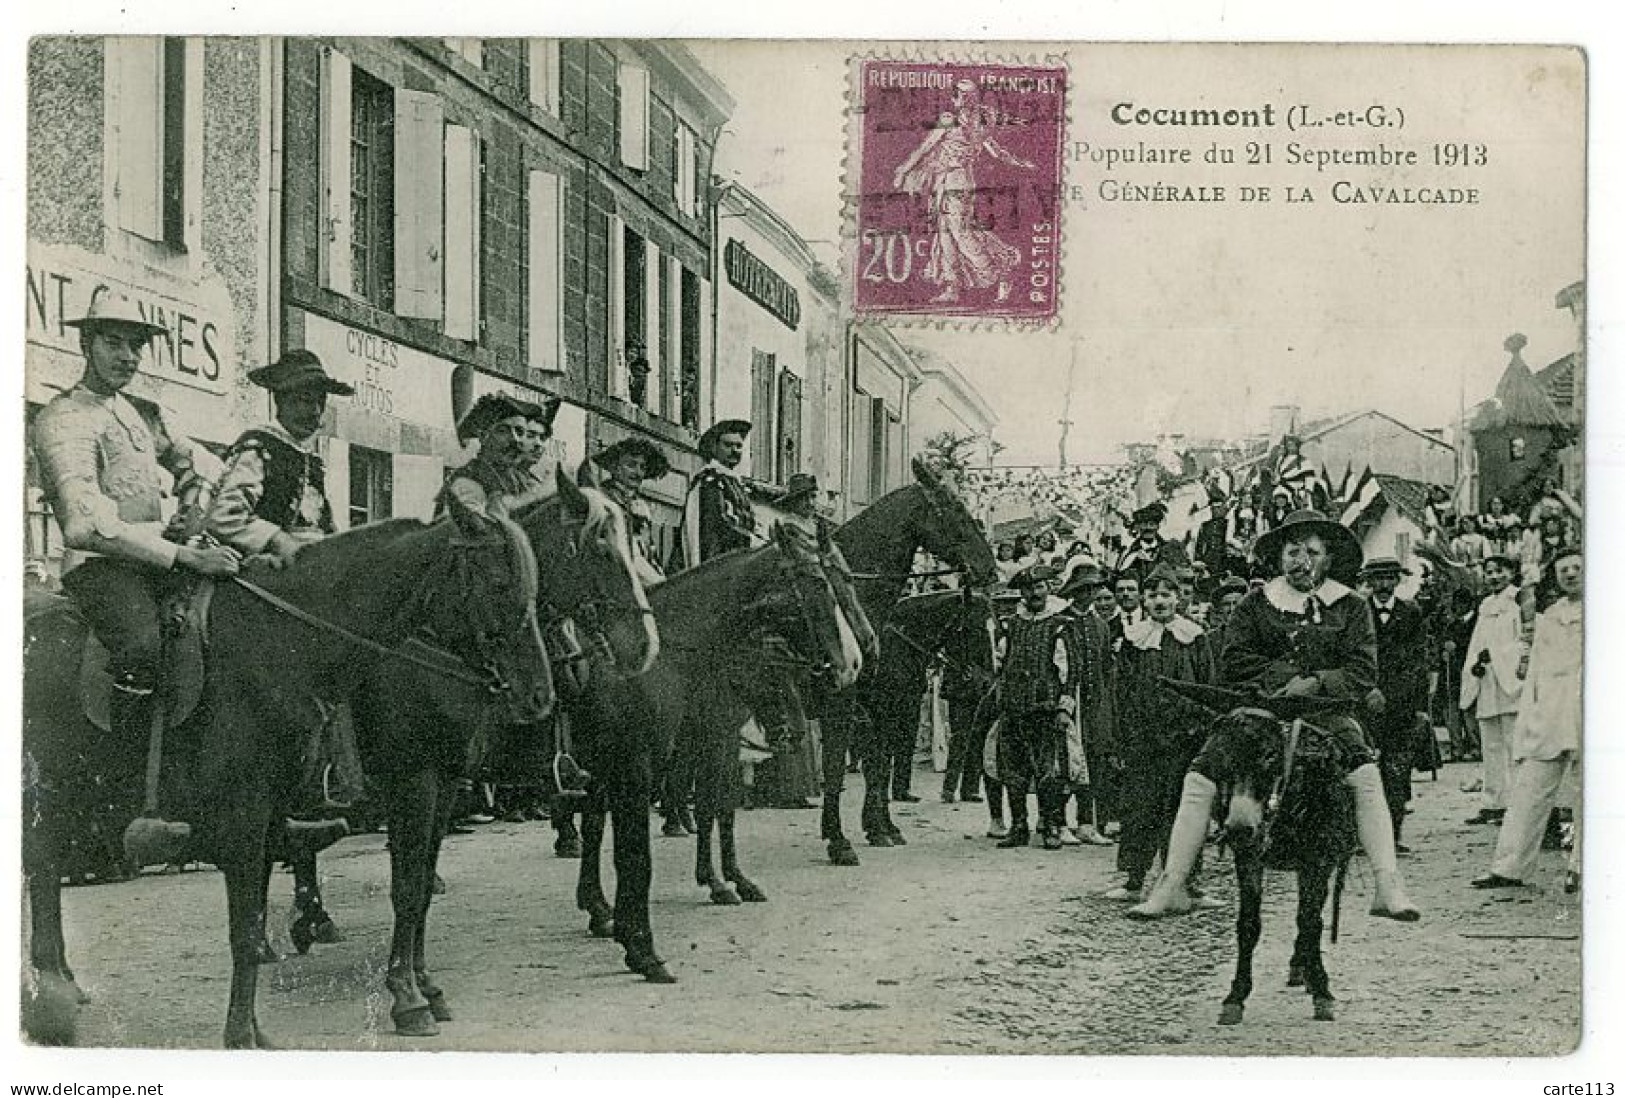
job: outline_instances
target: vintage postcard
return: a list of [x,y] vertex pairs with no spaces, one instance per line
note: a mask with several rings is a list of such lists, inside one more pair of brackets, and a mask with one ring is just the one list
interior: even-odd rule
[[1582,960],[1587,944],[1582,712],[1587,393],[1587,55],[1571,46],[52,35],[28,44],[24,370],[22,969],[21,1042],[90,1049],[1336,1057],[1560,1058],[1582,1046]]

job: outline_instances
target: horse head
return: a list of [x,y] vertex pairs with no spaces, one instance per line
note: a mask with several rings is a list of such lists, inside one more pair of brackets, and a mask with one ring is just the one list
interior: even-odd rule
[[536,615],[539,579],[536,555],[525,532],[510,519],[474,510],[449,491],[444,497],[448,516],[456,531],[448,578],[441,585],[426,585],[424,624],[439,642],[486,676],[489,689],[503,698],[514,723],[530,723],[546,717],[554,702],[554,686]]
[[862,646],[848,621],[812,535],[794,526],[780,522],[772,528],[777,560],[776,573],[758,597],[746,609],[746,619],[770,636],[783,638],[798,655],[816,662],[815,670],[829,672],[840,690],[853,685],[862,669]]
[[616,666],[627,674],[645,674],[659,654],[659,638],[652,609],[638,574],[626,516],[618,505],[598,489],[578,486],[560,467],[556,473],[557,495],[521,512],[520,519],[540,558],[548,563],[541,577],[541,607],[550,620],[572,618],[602,638]]
[[1278,786],[1284,772],[1285,752],[1280,718],[1265,710],[1241,706],[1219,717],[1215,722],[1204,753],[1225,796],[1227,807],[1223,826],[1228,840],[1236,849],[1248,849],[1257,843],[1272,797],[1278,795]]
[[991,585],[997,578],[994,554],[980,525],[971,514],[952,479],[945,477],[931,464],[916,456],[911,464],[922,500],[908,518],[917,543],[932,555],[966,570],[973,586]]

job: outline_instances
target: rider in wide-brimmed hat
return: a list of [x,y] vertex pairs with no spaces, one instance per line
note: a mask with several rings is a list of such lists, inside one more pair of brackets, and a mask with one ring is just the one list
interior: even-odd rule
[[562,401],[549,395],[537,403],[501,392],[482,395],[457,425],[458,441],[479,440],[478,455],[449,476],[444,492],[455,493],[464,504],[483,513],[504,514],[518,502],[536,495],[542,487],[533,470],[540,457]]
[[[1353,533],[1319,512],[1307,508],[1294,513],[1260,538],[1255,550],[1274,578],[1242,599],[1228,620],[1220,670],[1221,684],[1261,705],[1318,703],[1325,712],[1314,720],[1334,735],[1347,782],[1355,797],[1357,832],[1374,870],[1376,895],[1371,914],[1408,922],[1420,917],[1399,876],[1392,824],[1370,739],[1358,718],[1377,680],[1377,646],[1372,616],[1366,602],[1332,573],[1340,567],[1351,581],[1363,558]],[[1130,910],[1135,917],[1152,918],[1189,910],[1193,902],[1185,882],[1201,850],[1218,782],[1226,777],[1222,755],[1204,748],[1190,765],[1170,840],[1164,875],[1144,904]]]
[[[220,468],[212,453],[175,431],[162,409],[145,403],[138,407],[123,394],[139,370],[149,342],[166,329],[150,321],[127,294],[104,284],[93,291],[85,315],[65,323],[78,329],[86,366],[73,388],[52,399],[35,418],[31,439],[44,493],[63,535],[62,584],[108,652],[113,684],[109,715],[113,737],[125,745],[147,742],[153,725],[154,694],[163,675],[160,604],[170,587],[170,573],[235,574],[240,556],[228,547],[185,544],[201,521]],[[146,832],[159,840],[153,848],[126,850],[132,861],[159,865],[183,853],[191,831],[184,822],[173,819]],[[171,485],[180,503],[175,520],[166,525],[162,511],[165,489]]]
[[1136,509],[1129,519],[1135,536],[1118,556],[1112,570],[1120,576],[1128,573],[1141,583],[1150,569],[1160,562],[1176,567],[1188,566],[1189,561],[1182,544],[1162,538],[1160,528],[1168,513],[1167,505],[1156,499]]
[[621,440],[592,456],[591,464],[607,472],[607,478],[597,479],[598,487],[611,499],[621,506],[627,518],[640,579],[647,586],[661,582],[666,576],[656,561],[650,541],[652,518],[648,503],[642,494],[641,486],[646,479],[660,480],[670,473],[670,463],[658,446],[645,438],[633,436]]
[[761,544],[754,510],[745,482],[737,470],[744,457],[745,441],[752,428],[751,422],[741,419],[723,419],[714,424],[702,434],[698,444],[700,455],[707,462],[691,481],[684,508],[680,561],[673,561],[677,568],[693,566],[722,553]]

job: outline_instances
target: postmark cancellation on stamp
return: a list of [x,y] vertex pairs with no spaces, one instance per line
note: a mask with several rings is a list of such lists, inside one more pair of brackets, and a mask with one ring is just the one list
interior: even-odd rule
[[1065,67],[866,59],[855,61],[854,174],[852,298],[857,315],[986,319],[1044,324],[1056,318],[1059,292],[1061,168],[1066,112],[1067,71]]

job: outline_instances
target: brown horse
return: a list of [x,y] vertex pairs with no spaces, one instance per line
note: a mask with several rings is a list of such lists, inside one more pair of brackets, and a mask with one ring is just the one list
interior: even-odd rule
[[[910,635],[913,631],[881,627],[881,659],[870,662],[856,688],[836,697],[822,714],[824,781],[822,831],[831,864],[853,866],[860,862],[842,827],[841,808],[848,750],[855,750],[862,762],[865,785],[864,826],[872,845],[897,845],[903,839],[889,812],[890,789],[900,741],[912,745],[920,693],[917,683],[899,688],[898,677],[887,668],[908,669],[915,661],[923,638]],[[917,484],[888,493],[833,534],[860,580],[859,593],[869,619],[887,623],[908,582],[916,551],[922,550],[963,571],[962,582],[977,588],[997,579],[994,555],[981,528],[953,486],[917,457],[912,465]],[[985,615],[985,609],[966,603],[967,613]]]
[[[731,815],[721,816],[713,802],[738,787],[738,731],[751,713],[745,691],[768,664],[782,664],[785,670],[822,671],[839,683],[853,682],[861,667],[861,644],[840,609],[840,597],[810,536],[790,526],[778,526],[771,546],[722,554],[649,590],[662,637],[661,657],[647,676],[631,680],[593,673],[586,692],[569,704],[579,758],[595,777],[594,801],[583,814],[583,854],[576,898],[595,936],[614,936],[623,946],[628,967],[652,982],[674,982],[655,949],[648,907],[652,864],[649,833],[649,813],[655,775],[676,748],[694,761],[702,796],[701,819],[720,822],[724,856],[724,879],[699,869],[696,876],[717,895],[760,891],[739,870],[732,840]],[[599,865],[606,807],[613,817],[616,896],[613,912],[604,894]]]
[[[515,523],[474,513],[454,502],[448,519],[432,524],[406,519],[365,526],[307,547],[286,570],[255,572],[215,588],[207,616],[209,657],[200,706],[165,741],[193,745],[190,812],[198,856],[225,872],[233,970],[224,1037],[228,1048],[271,1047],[256,1018],[255,1002],[270,869],[281,844],[281,823],[295,798],[302,747],[318,698],[344,695],[357,674],[379,659],[400,659],[389,651],[425,625],[458,660],[457,675],[504,687],[513,720],[539,719],[553,702],[551,675],[536,623],[537,569],[530,543]],[[84,627],[66,600],[54,599],[28,616],[24,674],[24,866],[31,900],[31,968],[48,989],[78,995],[62,935],[59,864],[92,819],[115,831],[138,814],[146,743],[120,743],[95,728],[82,714],[78,670]]]
[[[423,675],[410,666],[387,662],[376,666],[353,702],[358,745],[388,817],[395,924],[386,979],[396,1031],[404,1036],[432,1036],[452,1014],[444,992],[431,980],[426,967],[426,928],[441,843],[451,816],[453,781],[465,772],[472,738],[490,710],[488,700],[459,682]],[[541,566],[538,608],[549,636],[564,618],[577,617],[602,643],[593,646],[603,675],[638,676],[650,670],[660,650],[654,614],[634,570],[626,523],[619,507],[594,489],[579,489],[560,472],[557,496],[516,512],[515,519],[527,533]]]

